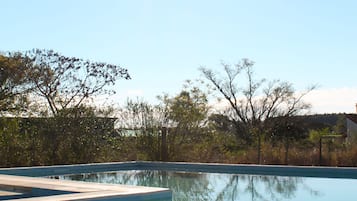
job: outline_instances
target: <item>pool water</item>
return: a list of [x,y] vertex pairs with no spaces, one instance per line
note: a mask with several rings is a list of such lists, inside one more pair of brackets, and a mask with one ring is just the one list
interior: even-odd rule
[[59,179],[93,182],[133,185],[171,188],[173,195],[173,201],[180,201],[205,200],[209,201],[242,200],[270,200],[283,201],[312,200],[316,201],[337,200],[351,201],[356,200],[357,186],[357,179],[336,179],[322,178],[300,177],[269,176],[265,175],[230,174],[214,173],[185,172],[179,171],[145,170],[131,170],[129,171],[103,172],[99,173],[55,176]]

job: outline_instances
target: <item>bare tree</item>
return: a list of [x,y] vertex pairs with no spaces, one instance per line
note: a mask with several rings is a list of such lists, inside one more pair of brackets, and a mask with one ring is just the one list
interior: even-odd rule
[[276,117],[286,117],[298,114],[310,108],[310,105],[303,101],[303,97],[316,87],[312,86],[305,91],[297,94],[290,83],[277,80],[275,80],[268,82],[264,79],[256,80],[254,78],[253,68],[254,62],[244,58],[241,62],[233,66],[223,63],[224,75],[217,74],[210,69],[202,67],[200,69],[204,76],[224,98],[229,104],[228,114],[235,126],[237,140],[238,139],[250,145],[255,139],[257,142],[257,153],[258,163],[260,163],[261,144],[263,135],[264,134],[265,120]]
[[105,87],[109,85],[114,85],[118,78],[131,79],[126,69],[125,69],[117,65],[114,65],[101,62],[93,62],[73,57],[64,56],[51,50],[42,50],[36,49],[25,53],[25,57],[33,59],[34,64],[32,68],[32,73],[36,75],[32,81],[35,85],[37,94],[45,99],[53,116],[57,115],[61,110],[69,108],[76,108],[91,98],[96,95],[116,93],[112,90]]

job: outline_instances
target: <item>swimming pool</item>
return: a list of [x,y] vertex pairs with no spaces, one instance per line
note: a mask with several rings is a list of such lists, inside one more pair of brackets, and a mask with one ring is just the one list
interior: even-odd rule
[[[84,180],[98,182],[127,184],[134,185],[163,186],[170,187],[173,192],[174,200],[288,200],[355,200],[355,192],[357,192],[357,168],[313,167],[281,166],[257,165],[220,164],[202,163],[150,162],[142,161],[134,161],[130,162],[124,162],[89,164],[33,167],[11,168],[0,168],[0,174],[25,176],[30,180],[34,177],[47,177],[58,178],[51,180],[65,183],[72,182],[63,179]],[[141,200],[148,200],[150,194],[156,200],[170,200],[171,196],[171,192],[161,188],[159,189],[141,189],[146,191],[150,190],[151,193],[143,193],[139,196]],[[138,200],[139,190],[133,188],[129,191],[134,195],[138,195],[134,200]],[[110,184],[96,184],[97,189],[102,189],[101,185],[112,185]],[[94,184],[90,182],[82,182],[82,184]],[[124,187],[118,187],[118,189],[123,188],[128,189],[128,186]],[[70,183],[71,187],[78,185]],[[102,192],[98,191],[98,195]]]
[[262,175],[240,174],[211,173],[199,172],[172,171],[158,170],[130,170],[128,171],[122,171],[64,175],[57,177],[58,179],[105,183],[158,187],[168,188],[172,190],[174,201],[207,200],[217,201],[230,200],[276,200],[283,201],[312,200],[316,201],[337,200],[356,200],[355,193],[357,190],[357,180],[353,179],[341,179],[321,178]]

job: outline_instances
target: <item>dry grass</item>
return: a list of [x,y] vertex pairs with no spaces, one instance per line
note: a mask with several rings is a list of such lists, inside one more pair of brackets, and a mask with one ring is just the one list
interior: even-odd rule
[[[322,150],[322,157],[320,162],[319,150],[319,146],[308,146],[306,147],[300,144],[293,145],[289,148],[287,164],[285,160],[285,150],[283,146],[273,146],[268,143],[262,145],[261,156],[261,164],[276,165],[286,165],[309,166],[352,166],[357,167],[357,147],[346,147],[348,148],[341,147],[328,151],[328,149],[324,146]],[[254,147],[250,147],[244,150],[228,151],[216,146],[212,146],[206,147],[198,145],[185,146],[184,151],[179,154],[177,161],[202,162],[228,163],[239,164],[257,164],[257,149]]]

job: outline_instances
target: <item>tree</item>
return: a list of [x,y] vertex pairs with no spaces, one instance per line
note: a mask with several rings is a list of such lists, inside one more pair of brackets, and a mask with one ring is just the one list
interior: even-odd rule
[[[96,158],[102,146],[106,142],[105,138],[111,135],[113,129],[107,129],[106,125],[112,123],[110,118],[100,118],[96,116],[95,109],[91,107],[87,103],[98,95],[107,95],[116,92],[108,87],[114,85],[117,79],[130,79],[127,70],[119,66],[100,62],[92,62],[77,58],[64,56],[51,50],[33,50],[22,53],[7,53],[6,56],[0,55],[0,112],[6,112],[15,111],[24,106],[24,102],[28,94],[32,95],[28,100],[34,103],[38,103],[39,98],[44,98],[45,107],[46,113],[42,113],[34,118],[28,118],[28,124],[34,125],[20,125],[20,129],[27,131],[23,133],[15,133],[24,138],[28,135],[35,140],[28,146],[37,153],[41,153],[39,163],[46,164],[53,164],[73,162],[93,162]],[[14,135],[6,127],[0,133],[0,139],[7,139],[6,136]],[[7,143],[3,150],[7,150],[11,144]],[[36,154],[32,154],[32,159],[35,158]],[[43,118],[43,114],[48,118]]]
[[[135,147],[138,151],[136,160],[161,160],[165,157],[160,157],[160,153],[162,148],[161,144],[162,140],[161,139],[162,135],[160,132],[162,128],[166,125],[166,111],[161,106],[157,105],[152,105],[148,103],[143,100],[138,99],[136,100],[128,100],[125,106],[121,109],[119,113],[120,117],[120,128],[125,138],[130,139],[130,138],[135,139],[136,142]],[[130,145],[127,142],[126,146]]]
[[26,105],[27,94],[31,89],[28,84],[31,71],[29,67],[31,64],[31,60],[23,56],[19,53],[9,53],[6,55],[0,55],[0,113],[8,112],[9,113],[20,110],[24,109]]
[[169,105],[169,118],[175,123],[177,127],[183,128],[187,128],[187,129],[195,127],[199,127],[201,122],[206,118],[208,110],[207,104],[208,102],[205,94],[201,92],[198,88],[195,88],[191,91],[182,90],[178,95],[168,101]]
[[34,64],[31,69],[34,75],[32,81],[36,90],[36,94],[45,99],[52,115],[57,115],[61,110],[69,108],[78,108],[87,101],[97,95],[116,93],[115,91],[107,88],[108,85],[114,85],[118,78],[130,79],[127,69],[125,69],[117,65],[109,64],[101,62],[93,62],[73,57],[64,56],[51,50],[42,50],[36,49],[25,53],[26,58],[29,58],[33,60]]
[[175,96],[171,97],[166,94],[157,98],[160,100],[159,104],[153,105],[139,99],[135,101],[128,99],[126,106],[120,110],[121,127],[124,132],[130,132],[132,137],[135,137],[137,144],[136,148],[142,158],[152,160],[178,160],[181,156],[183,146],[190,146],[198,141],[203,132],[200,132],[204,124],[207,117],[208,107],[206,94],[197,87],[192,87],[190,80],[181,92]]
[[[229,104],[228,114],[235,125],[237,139],[242,141],[247,144],[251,144],[256,138],[257,144],[257,153],[258,163],[260,163],[261,143],[264,132],[264,123],[267,119],[281,116],[283,117],[287,117],[295,115],[310,108],[309,104],[305,103],[302,99],[307,93],[314,89],[314,86],[301,93],[296,93],[290,83],[277,80],[268,82],[264,79],[256,80],[254,78],[253,68],[254,62],[244,58],[241,62],[233,66],[223,63],[222,64],[225,73],[223,76],[215,73],[210,69],[202,67],[200,70],[204,76],[215,88],[219,93]],[[244,80],[248,83],[243,84]]]
[[178,153],[181,152],[184,145],[194,144],[194,143],[199,141],[204,133],[202,130],[206,122],[209,108],[208,103],[207,94],[194,85],[192,81],[187,81],[184,86],[183,90],[177,95],[173,97],[165,96],[159,98],[163,104],[162,108],[167,108],[167,115],[169,131],[168,139],[169,149],[169,153],[172,158],[179,157]]

